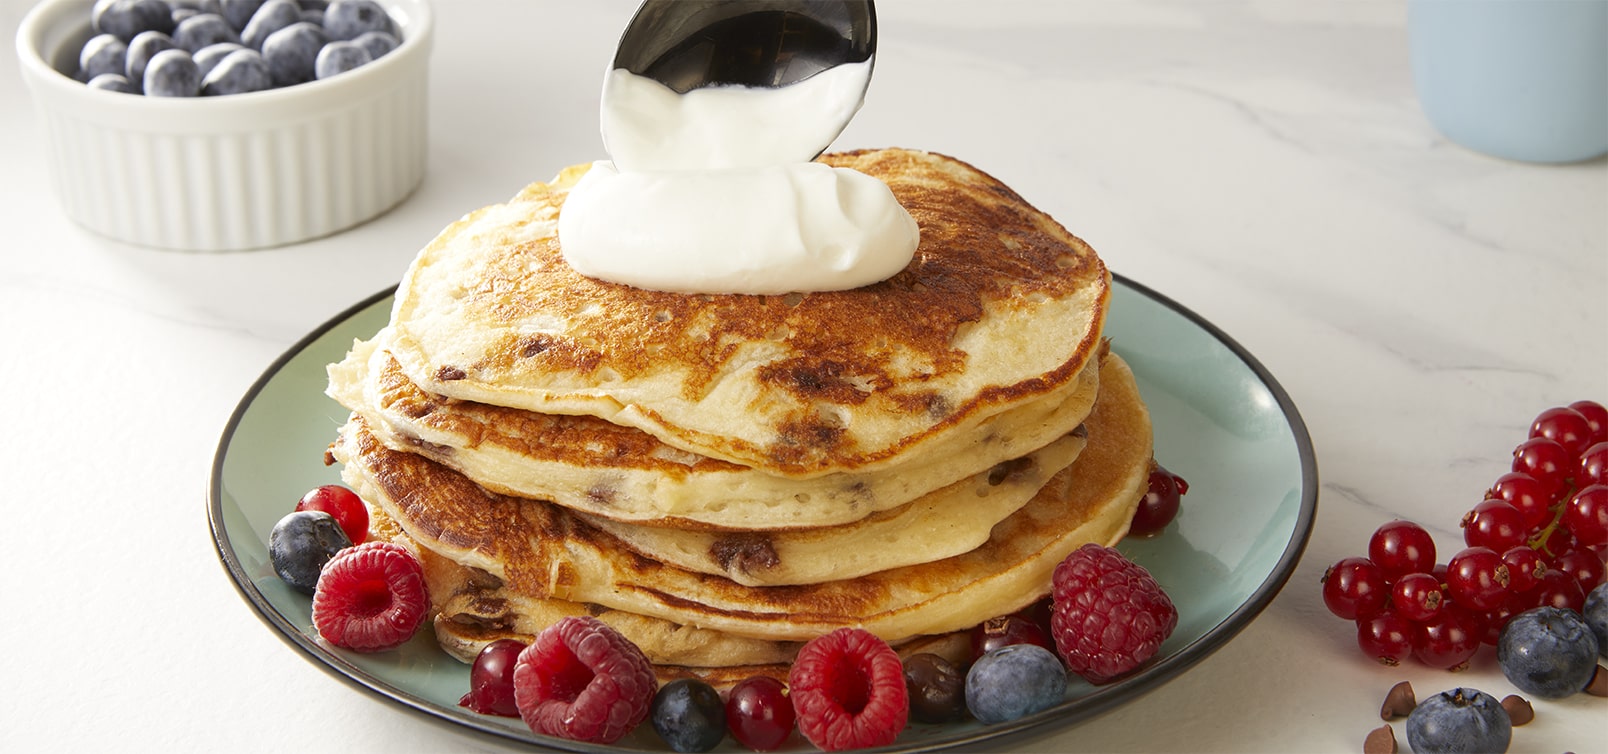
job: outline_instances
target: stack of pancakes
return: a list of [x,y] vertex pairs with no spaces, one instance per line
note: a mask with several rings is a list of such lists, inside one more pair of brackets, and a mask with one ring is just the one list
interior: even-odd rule
[[588,169],[580,165],[450,226],[419,254],[400,285],[389,325],[330,368],[329,393],[353,413],[330,450],[348,484],[375,508],[376,530],[421,555],[437,614],[434,633],[445,648],[466,662],[490,640],[529,637],[565,615],[594,614],[636,642],[667,677],[691,673],[722,684],[756,672],[781,672],[802,642],[842,626],[864,627],[906,651],[961,652],[963,632],[989,618],[1019,610],[1048,594],[1053,566],[1082,543],[1119,540],[1145,488],[1151,459],[1150,424],[1130,372],[1101,338],[1111,278],[1093,250],[995,179],[957,160],[930,153],[891,149],[827,155],[821,160],[884,180],[921,228],[921,245],[908,268],[886,281],[853,290],[772,296],[679,294],[644,290],[582,277],[564,263],[555,227],[567,192]]

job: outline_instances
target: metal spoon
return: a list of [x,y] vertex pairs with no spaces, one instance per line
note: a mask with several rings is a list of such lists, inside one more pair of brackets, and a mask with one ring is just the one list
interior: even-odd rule
[[645,0],[621,36],[613,66],[658,81],[680,94],[711,85],[735,85],[776,88],[793,84],[840,64],[864,62],[874,57],[877,35],[873,0]]

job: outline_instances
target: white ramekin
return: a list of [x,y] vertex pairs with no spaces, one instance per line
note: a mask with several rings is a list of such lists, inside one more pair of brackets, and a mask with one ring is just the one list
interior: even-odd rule
[[23,18],[16,39],[21,71],[41,117],[47,159],[56,191],[69,218],[99,234],[130,243],[171,249],[223,251],[277,246],[329,235],[367,220],[402,202],[420,183],[427,162],[428,62],[432,40],[432,19],[428,0],[381,0],[401,29],[402,45],[378,60],[333,78],[268,91],[208,98],[160,98],[93,90],[72,78],[81,46],[89,37],[92,0],[43,0]]

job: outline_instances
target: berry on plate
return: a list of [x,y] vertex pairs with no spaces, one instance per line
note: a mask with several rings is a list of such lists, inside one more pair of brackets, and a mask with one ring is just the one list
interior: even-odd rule
[[1136,669],[1153,656],[1177,625],[1178,610],[1148,571],[1113,549],[1090,542],[1072,553],[1056,567],[1053,578],[1052,634],[1057,648],[1068,668],[1096,685]]
[[514,674],[514,694],[521,718],[536,733],[579,741],[612,744],[646,719],[657,688],[657,679],[649,661],[640,649],[610,626],[590,616],[573,616],[564,618],[543,630],[517,658]]
[[974,627],[970,632],[971,660],[974,661],[993,649],[1012,644],[1025,643],[1035,644],[1053,650],[1053,645],[1045,629],[1025,614],[1014,613],[989,619]]
[[343,549],[325,565],[320,576],[312,605],[312,621],[319,634],[332,645],[360,652],[378,652],[398,647],[412,637],[428,615],[430,603],[420,562],[405,548],[389,542],[373,541]]
[[460,699],[459,704],[477,713],[517,718],[519,714],[514,698],[513,672],[518,656],[527,645],[523,642],[513,639],[501,639],[487,644],[477,655],[471,667],[470,678],[470,691]]
[[286,515],[278,521],[270,533],[269,546],[270,559],[275,572],[287,585],[305,594],[314,595],[323,566],[339,552],[351,546],[351,541],[331,515],[321,511],[298,511]]
[[298,502],[295,507],[296,511],[311,510],[326,512],[334,517],[353,544],[361,544],[368,538],[369,514],[366,505],[356,493],[341,485],[330,484],[321,486],[308,491]]
[[706,752],[717,746],[724,737],[726,729],[725,706],[717,691],[707,683],[697,679],[676,679],[660,688],[651,703],[650,716],[652,727],[662,740],[675,752]]
[[1406,727],[1408,743],[1415,754],[1506,752],[1511,741],[1512,723],[1507,712],[1494,696],[1474,689],[1457,688],[1428,697],[1421,701],[1408,716]]
[[891,744],[906,725],[909,707],[902,663],[896,652],[882,639],[862,629],[844,627],[814,639],[801,648],[789,672],[788,684],[799,727],[807,739],[826,752]]
[[779,748],[790,736],[796,721],[796,713],[783,682],[768,676],[755,676],[740,681],[730,690],[726,704],[726,718],[728,727],[734,739],[751,750],[764,752]]
[[923,723],[946,723],[960,720],[966,715],[964,674],[956,666],[942,656],[923,652],[912,655],[904,660],[904,673],[910,707],[910,717]]
[[1128,534],[1137,537],[1149,537],[1160,533],[1178,515],[1181,505],[1181,496],[1187,492],[1188,486],[1185,480],[1152,461],[1147,490],[1133,516]]
[[1067,683],[1066,668],[1053,653],[1039,646],[1030,644],[1008,645],[992,651],[972,665],[967,675],[965,689],[967,708],[977,720],[989,724],[1010,721],[1048,708],[1063,700]]

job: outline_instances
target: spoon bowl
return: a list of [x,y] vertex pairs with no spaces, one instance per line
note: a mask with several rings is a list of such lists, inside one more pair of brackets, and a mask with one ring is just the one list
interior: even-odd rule
[[876,44],[876,24],[873,0],[645,0],[622,34],[612,67],[655,80],[680,94],[704,87],[727,85],[774,88],[791,85],[838,65],[873,60]]

